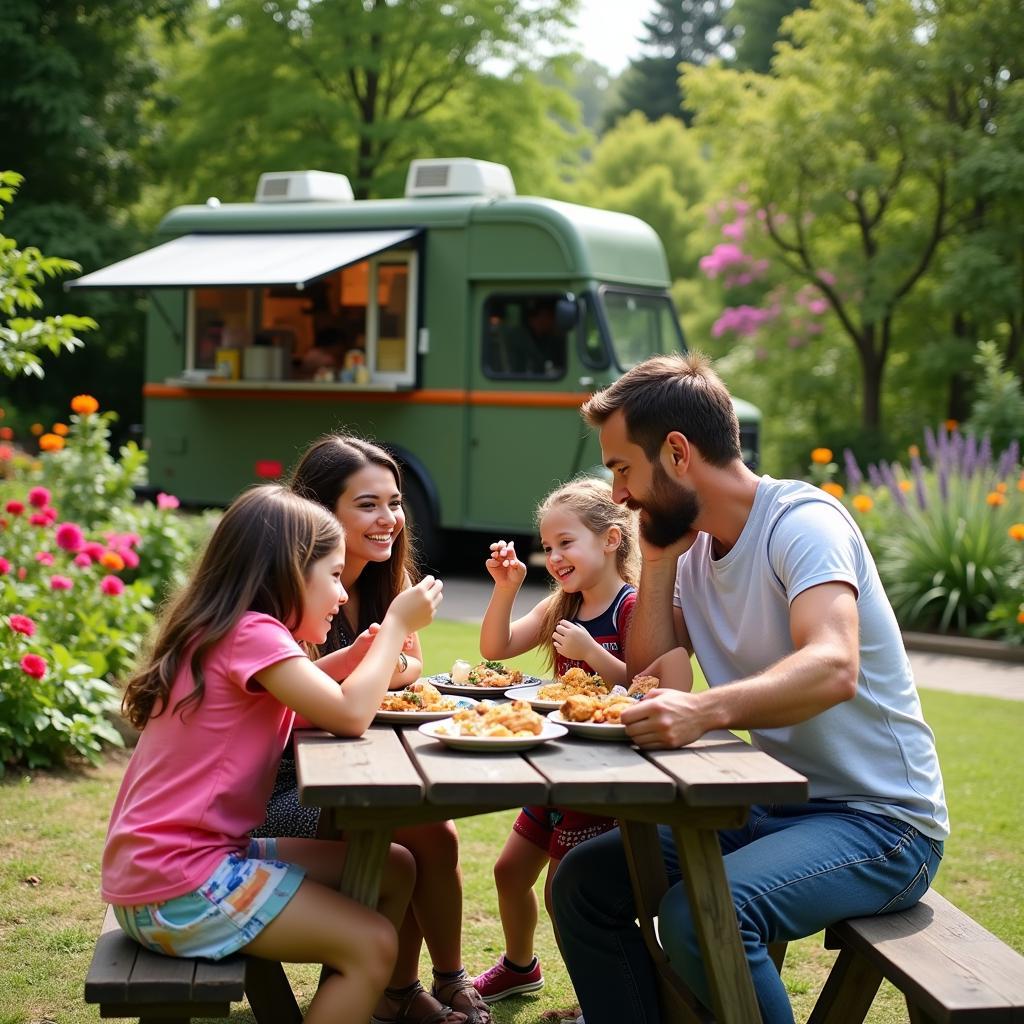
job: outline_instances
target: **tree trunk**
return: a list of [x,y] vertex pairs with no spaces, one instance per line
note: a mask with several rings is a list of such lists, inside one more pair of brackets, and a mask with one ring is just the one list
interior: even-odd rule
[[861,425],[866,432],[880,434],[882,425],[881,404],[882,383],[884,371],[884,357],[875,349],[876,325],[870,324],[864,326],[859,347],[862,377],[862,408]]
[[[973,386],[971,373],[962,371],[955,371],[950,375],[947,400],[946,417],[962,422],[969,418]],[[963,311],[955,311],[952,318],[952,333],[957,339],[968,342],[972,341],[975,332]]]

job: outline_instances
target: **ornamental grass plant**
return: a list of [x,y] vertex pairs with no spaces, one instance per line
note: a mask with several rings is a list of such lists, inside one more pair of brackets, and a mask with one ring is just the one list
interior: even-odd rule
[[120,706],[119,682],[128,674],[153,623],[156,604],[176,585],[211,525],[209,517],[188,517],[177,511],[177,499],[161,494],[156,505],[135,505],[133,487],[145,469],[145,452],[127,445],[116,458],[109,453],[109,414],[101,414],[95,399],[82,394],[73,400],[71,421],[39,436],[39,455],[30,455],[9,443],[0,443],[0,568],[0,775],[16,763],[36,767],[59,764],[72,753],[98,762],[104,743],[121,743],[120,732],[110,723]]
[[812,459],[812,479],[846,504],[856,519],[874,555],[883,584],[902,628],[991,637],[1017,643],[1024,643],[1024,479],[1017,440],[996,455],[987,439],[964,435],[953,422],[925,431],[924,454],[916,445],[909,448],[907,466],[898,461],[870,464],[864,473],[850,449],[844,452],[846,488],[831,479],[839,467],[817,449]]

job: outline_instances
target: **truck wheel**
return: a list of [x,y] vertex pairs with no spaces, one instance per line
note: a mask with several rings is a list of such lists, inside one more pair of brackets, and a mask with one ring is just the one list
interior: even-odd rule
[[421,570],[433,573],[438,571],[443,561],[444,548],[441,531],[437,523],[425,491],[418,479],[406,470],[403,481],[404,487],[403,496],[409,520],[407,527],[411,532],[414,550]]

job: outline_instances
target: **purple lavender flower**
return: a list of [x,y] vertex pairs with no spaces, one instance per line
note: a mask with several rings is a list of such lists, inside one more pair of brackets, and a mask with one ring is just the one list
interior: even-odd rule
[[850,448],[844,448],[843,452],[845,464],[848,488],[852,491],[859,489],[863,481],[863,475],[860,469],[854,454]]

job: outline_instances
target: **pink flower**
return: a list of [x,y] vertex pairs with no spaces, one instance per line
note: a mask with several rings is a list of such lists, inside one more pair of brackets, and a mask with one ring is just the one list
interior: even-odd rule
[[54,563],[54,557],[50,552],[40,551],[35,554],[35,560],[42,565],[49,566]]
[[73,581],[70,577],[54,574],[50,579],[51,590],[71,590],[73,586]]
[[84,552],[80,552],[74,559],[74,564],[80,567],[84,568],[88,567],[92,564],[92,560],[88,554]]
[[162,492],[157,494],[156,502],[158,509],[177,509],[180,505],[180,500],[175,496]]
[[33,506],[42,509],[49,505],[51,498],[51,492],[45,487],[38,486],[31,489],[28,494],[28,502]]
[[701,258],[699,262],[700,269],[710,278],[716,277],[725,270],[738,264],[742,265],[748,259],[739,246],[731,243],[723,243],[715,246],[711,253]]
[[47,665],[45,661],[41,656],[34,654],[27,654],[22,657],[20,664],[23,671],[28,675],[36,679],[41,679],[45,676],[47,669]]
[[26,578],[27,572],[26,568],[23,566],[18,568],[17,573],[17,577],[21,582]]
[[117,552],[121,557],[124,563],[125,568],[129,569],[133,569],[138,567],[140,560],[138,555],[131,548],[125,547],[118,547]]
[[737,218],[736,220],[722,226],[722,235],[737,242],[742,241],[744,237],[746,226],[745,221],[741,218]]
[[23,513],[25,508],[24,504],[22,502],[15,500],[11,500],[6,503],[5,510],[10,514],[15,515],[19,515]]
[[4,557],[0,556],[0,575],[4,575],[10,572],[11,567],[11,563]]
[[117,596],[123,593],[125,587],[123,581],[117,577],[112,575],[108,575],[103,577],[100,583],[101,590],[106,594],[110,596]]
[[13,631],[18,632],[30,637],[34,635],[36,631],[36,625],[34,621],[26,616],[18,614],[12,614],[9,619],[9,623],[10,627]]
[[106,551],[105,546],[95,541],[93,542],[88,542],[84,545],[83,552],[89,556],[94,561],[98,561]]
[[41,513],[34,513],[29,517],[29,521],[32,525],[45,527],[50,525],[50,519],[45,513],[39,512]]
[[82,529],[75,523],[67,522],[58,526],[56,532],[56,541],[59,547],[70,552],[80,552],[84,546],[85,538]]
[[55,522],[58,516],[57,510],[53,506],[48,506],[43,508],[41,514],[46,517],[49,523]]
[[14,452],[12,447],[8,445],[0,445],[0,461],[9,461],[13,459]]

